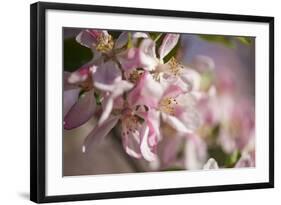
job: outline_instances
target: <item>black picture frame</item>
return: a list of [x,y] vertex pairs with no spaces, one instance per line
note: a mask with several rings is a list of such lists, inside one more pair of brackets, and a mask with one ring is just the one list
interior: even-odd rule
[[[30,10],[30,48],[31,52],[30,57],[31,66],[30,71],[30,111],[30,200],[38,203],[70,201],[104,199],[130,197],[150,196],[159,195],[181,194],[203,192],[225,191],[236,190],[270,188],[274,188],[274,18],[262,16],[237,15],[210,13],[150,9],[117,7],[89,5],[39,2],[31,5]],[[46,71],[45,64],[46,10],[50,9],[55,10],[80,11],[90,12],[113,13],[130,14],[174,17],[202,19],[228,20],[254,22],[261,22],[269,24],[269,85],[269,138],[269,181],[261,183],[235,184],[215,186],[194,187],[186,188],[178,188],[151,190],[130,191],[99,193],[79,194],[54,196],[46,196],[46,173],[45,156],[46,136],[45,118],[46,114],[46,95],[45,91],[46,87],[45,75]]]

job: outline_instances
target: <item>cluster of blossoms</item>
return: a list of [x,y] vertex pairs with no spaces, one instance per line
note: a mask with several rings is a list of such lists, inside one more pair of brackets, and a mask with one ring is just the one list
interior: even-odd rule
[[[73,129],[82,125],[94,116],[98,119],[96,124],[85,139],[82,150],[86,152],[101,141],[118,123],[121,129],[120,134],[123,146],[127,154],[134,158],[143,159],[149,162],[154,169],[163,169],[173,166],[183,166],[187,169],[218,168],[218,163],[208,155],[208,148],[214,145],[219,146],[227,153],[233,153],[241,150],[241,156],[235,166],[239,167],[248,166],[254,166],[254,111],[249,103],[243,102],[239,105],[231,99],[233,95],[233,88],[231,79],[223,78],[214,80],[214,63],[209,57],[198,56],[190,66],[184,66],[177,59],[175,55],[171,56],[173,50],[179,42],[180,34],[160,34],[154,39],[149,33],[137,32],[122,32],[116,40],[105,30],[86,29],[80,32],[76,39],[78,43],[91,49],[93,53],[93,59],[72,73],[64,72],[64,129]],[[211,135],[218,126],[220,127],[218,137],[214,140]]]

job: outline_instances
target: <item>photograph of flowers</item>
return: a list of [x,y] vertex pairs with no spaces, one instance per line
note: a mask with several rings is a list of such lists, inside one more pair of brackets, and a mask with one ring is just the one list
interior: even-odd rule
[[63,170],[63,176],[69,176],[172,171],[247,168],[255,167],[255,37],[202,34],[173,33],[138,31],[126,31],[90,28],[77,28],[63,27],[63,34]]

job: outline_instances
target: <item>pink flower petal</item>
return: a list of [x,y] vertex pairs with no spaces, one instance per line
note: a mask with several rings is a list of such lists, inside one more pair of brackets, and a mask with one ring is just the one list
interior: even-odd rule
[[163,93],[163,98],[168,97],[176,98],[178,96],[184,93],[182,89],[180,89],[182,88],[176,85],[170,84],[165,90],[164,95]]
[[166,34],[158,51],[160,58],[161,59],[163,59],[176,45],[179,39],[180,35],[178,34]]
[[[128,38],[129,36],[128,34],[129,32],[122,32],[119,36],[115,42],[115,46],[114,44],[115,49],[119,49],[124,47],[128,42]],[[135,46],[140,38],[148,38],[148,35],[146,33],[142,32],[130,32],[131,35],[131,40],[134,46]]]
[[141,143],[140,148],[142,155],[143,156],[145,160],[150,161],[155,161],[157,159],[157,155],[153,152],[151,146],[149,146],[149,138],[154,138],[154,136],[152,135],[149,136],[149,131],[150,131],[148,126],[144,125],[143,124],[140,135],[141,139]]
[[118,54],[117,57],[120,63],[123,70],[127,72],[131,70],[145,66],[141,61],[141,52],[139,48],[130,48]]
[[91,72],[90,69],[90,65],[88,64],[86,64],[82,66],[78,69],[70,74],[67,80],[69,82],[67,83],[74,84],[78,84],[83,82],[87,79],[88,79],[89,76]]
[[128,94],[128,102],[131,106],[138,105],[145,105],[151,107],[156,107],[163,94],[164,91],[161,85],[153,79],[151,75],[147,73],[144,73],[141,77],[134,89]]
[[165,134],[167,133],[163,133],[164,136],[161,142],[159,143],[158,147],[158,153],[161,163],[162,167],[167,167],[176,161],[178,153],[180,150],[184,141],[183,141],[184,139],[182,137],[178,136],[175,135],[177,134],[175,131],[174,136],[166,135]]
[[106,91],[111,91],[115,88],[114,84],[116,81],[120,81],[122,78],[122,74],[116,63],[113,62],[113,61],[109,61],[97,68],[96,72],[93,75],[94,86],[101,90]]
[[235,166],[235,168],[251,167],[254,167],[255,165],[255,161],[253,157],[249,154],[246,154],[242,155],[240,159],[238,161]]
[[113,101],[114,101],[112,97],[109,96],[105,98],[102,103],[103,109],[102,116],[101,114],[100,118],[98,122],[98,125],[102,125],[108,118],[110,115],[113,108]]
[[116,125],[120,118],[120,116],[111,116],[101,125],[96,125],[94,129],[90,132],[84,141],[82,150],[83,152],[87,152],[92,145],[97,144],[112,130],[112,128]]
[[80,126],[89,120],[93,115],[96,109],[96,102],[94,96],[93,91],[88,91],[81,95],[76,104],[74,104],[67,114],[64,119],[64,129],[73,129]]
[[93,48],[95,47],[99,37],[101,34],[105,35],[109,35],[107,31],[101,30],[87,29],[82,31],[77,35],[76,40],[77,42],[84,46],[89,48]]
[[114,47],[115,49],[119,49],[124,47],[128,42],[128,32],[122,32],[119,36],[115,42]]
[[128,116],[129,118],[127,118],[126,117],[122,119],[122,138],[123,146],[127,154],[135,158],[141,158],[142,155],[141,154],[140,148],[141,138],[140,134],[141,132],[141,124],[137,122],[138,123],[135,123],[130,119],[131,116]]
[[182,74],[180,76],[181,80],[186,84],[189,86],[189,90],[196,91],[198,91],[200,88],[201,78],[199,74],[200,73],[198,73],[194,70],[188,68],[184,68]]
[[68,80],[71,75],[71,73],[66,71],[64,71],[63,76],[64,83],[63,86],[64,91],[78,88],[76,84],[72,84],[68,82],[70,81]]
[[65,118],[65,116],[69,111],[73,105],[77,102],[80,90],[80,88],[75,88],[77,89],[72,89],[64,90],[64,95],[63,99],[64,107],[63,106],[64,111],[63,115]]
[[188,135],[186,144],[185,149],[185,167],[190,170],[201,169],[206,161],[207,159],[207,146],[204,140],[199,136],[194,134],[189,134],[191,135]]
[[209,58],[211,57],[201,55],[197,55],[193,60],[192,58],[192,66],[200,72],[204,72],[213,70],[215,68],[215,64],[213,60],[213,59]]
[[[139,132],[136,132],[132,133],[128,134],[130,135],[125,134],[123,137],[122,142],[123,140],[123,146],[127,154],[135,158],[139,158],[138,159],[142,157],[140,149],[140,141]],[[126,130],[123,131],[126,132]]]
[[123,80],[122,80],[120,81],[119,81],[114,84],[114,88],[111,93],[112,93],[112,96],[114,99],[118,97],[123,94],[123,93],[128,91],[132,89],[134,85],[131,83],[127,81]]
[[167,123],[173,128],[179,132],[182,133],[191,133],[194,131],[190,129],[189,129],[184,123],[174,116],[170,115],[169,115],[163,112],[162,111],[161,116],[163,121]]
[[155,42],[151,39],[147,38],[148,39],[145,39],[141,42],[140,47],[141,50],[144,54],[153,58],[157,58],[156,55],[155,50],[156,52],[156,46]]
[[140,53],[140,61],[142,65],[142,67],[146,70],[150,71],[155,69],[155,68],[159,63],[159,59],[158,61],[155,51],[156,53],[156,45],[154,41],[148,38],[146,39],[145,39],[141,42],[140,47],[141,52]]

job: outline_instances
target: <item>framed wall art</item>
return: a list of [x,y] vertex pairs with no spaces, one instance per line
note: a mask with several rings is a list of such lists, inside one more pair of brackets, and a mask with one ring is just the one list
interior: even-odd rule
[[272,188],[274,184],[274,29],[274,17],[222,14],[88,5],[40,2],[31,5],[31,138],[30,199],[37,203],[175,194],[266,188]]

